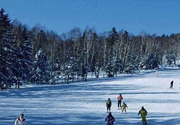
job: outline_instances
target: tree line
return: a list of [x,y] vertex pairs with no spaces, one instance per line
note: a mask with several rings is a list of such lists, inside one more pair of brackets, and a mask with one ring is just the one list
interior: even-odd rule
[[50,83],[54,84],[54,79],[60,76],[67,82],[77,79],[86,81],[89,72],[93,72],[97,79],[99,78],[100,72],[105,72],[107,77],[113,77],[118,75],[116,74],[127,73],[134,73],[142,69],[152,69],[159,68],[159,66],[165,65],[176,66],[180,56],[180,34],[162,35],[160,36],[152,35],[142,32],[138,35],[134,35],[125,30],[117,31],[114,26],[110,31],[106,31],[98,34],[94,28],[87,28],[83,31],[79,28],[74,28],[67,33],[59,35],[55,32],[47,29],[39,24],[31,28],[16,20],[11,21],[9,15],[5,13],[3,7],[0,11],[0,87],[10,88],[13,84],[18,88],[22,81],[45,84]]

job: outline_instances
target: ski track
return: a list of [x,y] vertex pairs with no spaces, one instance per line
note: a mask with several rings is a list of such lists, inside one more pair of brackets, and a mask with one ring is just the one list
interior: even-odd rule
[[[112,103],[112,107],[111,111],[116,120],[114,125],[142,125],[140,116],[136,115],[143,105],[148,112],[147,119],[148,125],[180,125],[180,91],[179,86],[180,80],[179,73],[180,75],[180,70],[175,68],[168,68],[166,69],[160,69],[157,77],[155,71],[156,70],[148,71],[143,71],[138,74],[133,74],[123,75],[113,78],[90,79],[90,81],[84,82],[78,82],[70,84],[64,85],[27,85],[23,88],[18,90],[14,89],[4,91],[0,91],[0,125],[9,125],[13,124],[15,119],[20,115],[18,114],[24,113],[26,118],[27,125],[104,125],[106,124],[104,120],[107,115],[106,110],[106,102],[107,98],[111,98]],[[122,114],[120,109],[117,109],[117,101],[116,99],[119,93],[121,93],[123,97],[123,102],[126,102],[128,106],[126,115],[125,113]],[[169,85],[172,80],[174,80],[174,88],[169,90]]]

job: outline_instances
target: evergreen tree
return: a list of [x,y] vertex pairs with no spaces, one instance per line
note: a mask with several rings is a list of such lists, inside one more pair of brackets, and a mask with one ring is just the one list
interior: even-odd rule
[[166,55],[167,64],[171,66],[172,65],[174,64],[175,66],[176,64],[175,60],[177,60],[177,54],[178,53],[174,52],[174,50],[171,50],[167,52]]
[[50,72],[49,63],[48,59],[46,55],[41,48],[37,53],[36,53],[34,62],[33,63],[32,76],[31,81],[35,83],[39,83],[43,84],[44,83],[48,83],[50,79]]
[[1,9],[0,14],[0,80],[1,86],[5,87],[4,86],[4,85],[9,88],[12,86],[15,81],[14,81],[16,78],[16,73],[15,75],[16,67],[15,68],[14,63],[16,63],[17,55],[16,57],[17,51],[17,45],[15,39],[15,37],[12,32],[12,27],[10,23],[10,20],[8,14],[3,14],[5,13],[4,9]]
[[106,68],[106,72],[108,77],[114,77],[115,72],[116,70],[115,71],[116,64],[116,60],[113,47],[116,42],[118,39],[118,34],[115,28],[112,28],[112,31],[110,33],[108,38],[107,39],[108,54],[109,52],[108,57],[107,61],[108,61]]
[[19,70],[21,70],[21,74],[20,72],[21,76],[20,77],[24,80],[28,80],[29,82],[30,78],[30,73],[32,69],[32,44],[29,38],[28,37],[27,31],[25,28],[22,33],[22,41],[19,46],[19,50],[18,57],[19,61],[18,62]]
[[158,56],[159,55],[154,54],[150,54],[148,58],[145,62],[145,69],[152,69],[159,68],[160,62]]
[[63,71],[65,71],[65,75],[67,78],[67,82],[70,80],[74,80],[76,73],[77,75],[78,67],[77,60],[76,59],[73,52],[71,51],[73,50],[69,50],[69,53],[67,54],[65,66],[65,70]]
[[6,33],[11,30],[11,26],[9,16],[8,14],[5,14],[5,10],[2,8],[0,11],[0,40],[2,40]]
[[126,57],[127,59],[125,66],[124,72],[129,73],[134,73],[135,70],[138,70],[139,64],[140,63],[138,63],[140,59],[138,58],[140,58],[138,54],[138,51],[135,49],[134,44],[137,44],[133,41],[131,40],[130,39],[128,44],[129,47],[127,48],[132,48],[128,50],[126,55],[128,56]]

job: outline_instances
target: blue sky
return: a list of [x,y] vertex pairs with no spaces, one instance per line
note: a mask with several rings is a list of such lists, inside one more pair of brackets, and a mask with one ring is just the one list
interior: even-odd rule
[[127,31],[136,35],[140,33],[143,29],[146,33],[159,35],[166,34],[179,33],[180,29],[180,0],[0,0],[0,7],[5,9],[6,13],[9,13],[11,20],[18,19],[21,23],[26,24],[30,27],[32,27],[39,23],[44,26],[48,29],[57,32],[58,34],[65,33],[69,31],[75,27],[79,27],[83,31],[87,26],[91,28],[95,28],[98,33],[106,31],[110,31],[115,26],[118,32],[123,29]]

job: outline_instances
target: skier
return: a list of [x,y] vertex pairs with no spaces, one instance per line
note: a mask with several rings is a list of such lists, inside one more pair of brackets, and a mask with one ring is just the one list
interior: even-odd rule
[[118,98],[117,96],[118,104],[118,108],[121,107],[121,102],[123,98],[121,94],[119,94]]
[[109,97],[107,101],[106,102],[107,112],[108,114],[108,109],[110,113],[111,107],[111,101]]
[[18,89],[20,88],[20,83],[21,85],[20,80],[16,79],[16,81],[15,88]]
[[22,114],[15,120],[15,124],[13,125],[25,125],[25,121],[24,114]]
[[170,86],[170,88],[173,88],[173,81],[171,81]]
[[105,119],[105,122],[107,122],[107,125],[113,125],[113,124],[115,120],[115,119],[112,115],[110,111],[108,115]]
[[125,112],[126,114],[126,108],[128,108],[127,104],[124,102],[123,101],[122,110],[122,114],[124,110]]
[[141,114],[141,118],[142,118],[143,125],[147,125],[146,116],[148,113],[144,107],[142,105],[142,109],[139,111],[138,115]]
[[156,73],[157,77],[159,74],[159,72],[157,70]]

